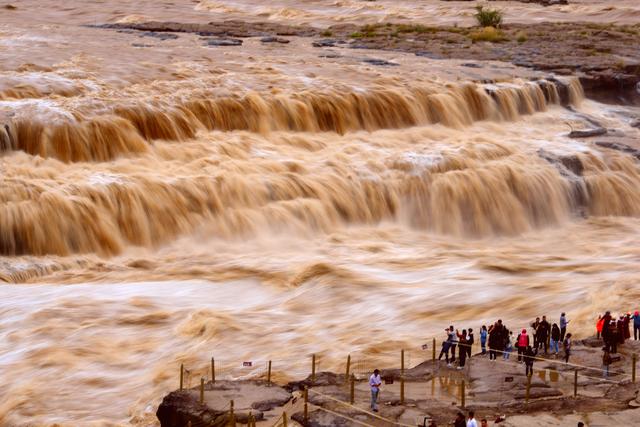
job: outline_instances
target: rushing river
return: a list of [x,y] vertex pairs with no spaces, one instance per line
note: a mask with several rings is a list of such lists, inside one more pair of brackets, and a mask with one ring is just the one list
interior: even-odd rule
[[[199,22],[228,18],[322,26],[337,22],[425,21],[470,25],[471,6],[459,3],[392,1],[274,1],[258,7],[256,1],[64,2],[16,1],[17,10],[0,12],[0,282],[0,411],[0,425],[155,425],[155,409],[164,394],[176,388],[180,362],[192,369],[193,386],[215,356],[222,376],[256,375],[273,359],[276,380],[307,375],[310,353],[318,353],[321,369],[340,369],[347,354],[371,364],[395,363],[399,348],[406,348],[412,363],[428,355],[419,348],[449,324],[476,328],[499,317],[518,328],[542,313],[554,320],[565,310],[577,335],[591,334],[596,314],[604,310],[627,311],[640,295],[640,168],[634,156],[568,137],[569,130],[589,128],[594,120],[613,131],[618,141],[637,146],[640,130],[630,125],[639,108],[602,104],[586,98],[576,77],[552,77],[504,63],[469,66],[469,61],[436,60],[403,53],[310,48],[310,40],[293,36],[287,45],[267,45],[251,37],[240,46],[207,48],[194,33],[166,39],[92,27],[100,23],[176,20]],[[584,1],[565,7],[544,8],[507,2],[506,13],[522,22],[541,20],[638,20],[637,3]],[[380,59],[396,66],[374,66],[362,59]]]

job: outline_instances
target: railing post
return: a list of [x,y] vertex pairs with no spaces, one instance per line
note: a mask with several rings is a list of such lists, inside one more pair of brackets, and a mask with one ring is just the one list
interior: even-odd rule
[[355,377],[352,375],[350,379],[350,403],[353,405],[355,401]]
[[271,384],[271,378],[272,366],[272,362],[270,359],[268,362],[268,367],[267,382],[270,387]]
[[311,378],[312,382],[315,382],[316,376],[316,356],[314,353],[312,356],[312,371]]
[[184,364],[181,364],[180,369],[180,391],[184,390],[183,389],[184,377]]
[[527,381],[525,397],[525,402],[527,403],[529,402],[530,392],[531,382],[532,374],[528,374],[527,377]]
[[462,380],[461,387],[461,407],[464,408],[466,407],[466,400],[465,391],[466,385],[465,380]]
[[200,403],[203,404],[204,404],[204,386],[205,382],[204,378],[201,378],[200,387]]
[[308,386],[305,386],[304,393],[304,422],[307,423],[308,421]]
[[403,405],[405,400],[405,382],[404,375],[402,375],[400,379],[400,404]]
[[632,382],[635,383],[636,381],[636,370],[637,354],[635,353],[633,354],[632,355]]
[[435,362],[436,358],[436,338],[433,338],[432,345],[432,361]]
[[215,360],[212,356],[211,361],[211,378],[212,383],[215,383]]
[[351,360],[350,353],[347,358],[346,369],[345,377],[345,381],[349,381]]
[[283,412],[283,417],[282,415],[283,421],[283,427],[287,427],[287,417],[286,412]]
[[401,376],[404,376],[405,364],[405,356],[404,358],[405,352],[403,348],[401,351]]
[[578,385],[578,371],[576,368],[574,371],[574,398],[577,397]]
[[235,421],[234,406],[234,402],[232,399],[230,402],[229,421],[229,426],[231,427],[235,427]]

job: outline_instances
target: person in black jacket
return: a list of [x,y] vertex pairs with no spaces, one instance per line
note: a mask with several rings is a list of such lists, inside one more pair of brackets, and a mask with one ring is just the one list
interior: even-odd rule
[[490,360],[496,360],[497,354],[504,349],[504,327],[502,323],[502,320],[498,320],[495,324],[490,327],[489,332],[489,354]]
[[526,368],[526,375],[529,376],[529,375],[533,375],[533,366],[535,359],[537,355],[537,349],[534,350],[531,346],[528,346],[525,351],[524,354],[524,360]]
[[550,323],[546,320],[546,316],[542,316],[542,320],[538,326],[536,336],[538,340],[538,349],[543,347],[546,355],[548,351],[548,341],[550,329]]
[[468,352],[467,345],[468,345],[467,336],[467,331],[463,330],[461,335],[456,329],[456,334],[458,339],[459,357],[459,365],[457,369],[463,369],[465,365]]
[[474,343],[474,338],[473,329],[471,328],[469,328],[467,338],[467,354],[469,358],[471,357],[472,353],[472,347]]
[[562,335],[561,330],[555,322],[552,326],[551,331],[550,346],[550,350],[555,353],[556,357],[558,355],[559,351],[559,345],[562,340]]

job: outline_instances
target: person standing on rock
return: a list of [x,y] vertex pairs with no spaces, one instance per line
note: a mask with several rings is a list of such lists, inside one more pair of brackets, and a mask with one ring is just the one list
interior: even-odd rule
[[467,357],[471,359],[472,351],[472,347],[475,341],[474,340],[473,328],[469,328],[467,338]]
[[625,340],[627,340],[631,338],[630,328],[631,318],[631,314],[627,313],[623,319],[624,323],[623,328],[624,326],[624,336]]
[[456,333],[459,343],[458,345],[459,349],[459,365],[457,369],[462,370],[464,367],[466,362],[467,352],[468,352],[467,347],[468,343],[467,338],[467,331],[463,330],[461,335],[456,329]]
[[550,326],[547,320],[546,321],[546,316],[543,316],[541,322],[539,323],[536,335],[538,342],[538,348],[544,347],[545,354],[549,353],[548,352],[548,340],[549,336]]
[[509,360],[511,352],[512,352],[513,348],[514,339],[513,338],[513,332],[511,331],[505,331],[506,333],[506,342],[503,355],[503,359],[505,360]]
[[477,421],[475,420],[475,416],[474,411],[469,411],[468,414],[468,419],[466,425],[466,427],[478,427]]
[[602,322],[601,333],[603,340],[605,344],[611,353],[611,329],[610,327],[612,319],[611,315],[609,311],[607,311],[601,320]]
[[371,410],[374,412],[378,412],[378,404],[377,404],[380,388],[382,383],[379,370],[375,369],[373,373],[369,379],[369,383],[371,391]]
[[640,337],[640,312],[636,310],[633,316],[632,317],[633,321],[634,335],[634,340],[638,340]]
[[540,322],[540,318],[536,316],[536,320],[531,324],[531,326],[533,330],[533,347],[537,348],[536,349],[540,347],[538,345],[537,332]]
[[559,344],[564,341],[564,334],[562,334],[561,330],[555,322],[551,329],[550,346],[550,350],[557,356],[559,352]]
[[462,412],[458,412],[456,418],[454,422],[454,427],[466,427],[466,422],[464,414]]
[[489,354],[490,360],[496,360],[498,351],[503,350],[504,341],[502,320],[498,320],[495,324],[490,327],[489,331]]
[[571,352],[572,344],[572,339],[571,341],[572,334],[568,333],[565,338],[563,345],[565,353],[565,363],[568,363]]
[[488,332],[486,325],[481,326],[480,334],[480,338],[482,355],[486,355],[486,347]]
[[525,351],[524,354],[525,372],[527,376],[532,375],[533,375],[533,366],[535,359],[537,355],[537,350],[530,346],[527,346]]
[[456,334],[456,333],[452,324],[449,328],[448,333],[448,339],[451,353],[451,357],[450,362],[451,364],[455,363],[455,353],[457,341]]
[[603,331],[604,320],[602,316],[599,315],[597,321],[596,326],[597,336],[598,340],[600,338]]
[[443,355],[445,356],[445,359],[448,366],[450,366],[449,356],[449,352],[450,344],[448,340],[448,339],[444,341],[443,340],[441,351],[439,355],[438,360],[441,360]]
[[566,319],[566,316],[564,312],[562,312],[560,318],[559,324],[560,328],[560,342],[563,342],[566,334],[567,327],[569,322],[570,321]]
[[518,338],[518,362],[519,362],[523,361],[522,356],[526,351],[526,349],[530,346],[530,342],[529,337],[527,334],[526,329],[522,329],[522,331]]
[[616,320],[612,318],[609,324],[609,329],[608,327],[607,333],[608,339],[605,340],[606,345],[608,346],[609,350],[613,354],[617,354],[618,339],[619,341],[618,335],[618,331],[616,323]]
[[617,329],[618,344],[624,344],[625,340],[624,327],[624,317],[621,315],[618,320],[616,325]]

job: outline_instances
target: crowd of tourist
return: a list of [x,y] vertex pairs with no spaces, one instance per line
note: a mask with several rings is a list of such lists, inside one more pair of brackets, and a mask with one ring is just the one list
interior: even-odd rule
[[[532,334],[528,333],[525,327],[516,336],[500,319],[488,328],[484,324],[480,329],[479,336],[482,356],[488,354],[490,360],[496,360],[499,356],[505,360],[509,360],[513,351],[517,351],[517,362],[525,364],[526,374],[532,373],[533,364],[540,350],[544,350],[545,355],[552,353],[555,358],[561,355],[567,364],[571,354],[572,338],[571,333],[566,333],[569,322],[563,312],[558,323],[550,324],[546,316],[538,317],[531,324]],[[456,347],[458,351],[458,359],[457,369],[464,369],[467,358],[471,357],[471,350],[475,340],[473,329],[471,328],[460,331],[451,326],[445,330],[446,338],[443,342],[438,360],[444,357],[448,367],[453,367],[456,362]]]
[[[569,322],[565,313],[561,313],[558,323],[550,323],[545,316],[538,317],[530,324],[531,332],[524,328],[514,337],[514,333],[500,319],[490,326],[482,325],[479,331],[479,339],[481,352],[478,356],[488,356],[490,360],[496,360],[501,356],[505,361],[510,360],[512,351],[517,351],[517,362],[525,364],[525,375],[533,375],[533,364],[538,358],[539,352],[556,357],[562,357],[565,363],[569,362],[572,350],[572,334],[567,332]],[[609,368],[614,358],[610,355],[617,353],[618,347],[631,337],[631,325],[633,325],[633,340],[640,340],[640,315],[638,311],[619,316],[617,320],[608,310],[604,315],[598,316],[596,327],[597,337],[602,339],[604,344],[602,360],[604,377],[609,377]],[[464,369],[468,358],[472,357],[472,346],[476,343],[473,328],[458,330],[452,325],[445,329],[445,338],[442,342],[438,362],[444,357],[448,367],[453,368],[457,361],[457,369]],[[466,418],[460,411],[453,423],[457,427],[469,427],[488,426],[486,419],[482,419],[479,425],[472,410]],[[377,402],[381,379],[377,369],[369,380],[372,392],[371,407],[372,411],[378,411]],[[577,426],[585,426],[581,421]],[[436,426],[433,422],[430,427]]]

